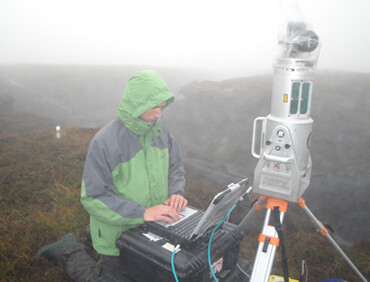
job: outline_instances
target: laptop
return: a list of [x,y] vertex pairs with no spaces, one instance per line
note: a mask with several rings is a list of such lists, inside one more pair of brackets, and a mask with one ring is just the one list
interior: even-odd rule
[[170,223],[163,221],[147,222],[146,225],[149,231],[152,233],[169,240],[173,243],[182,245],[186,247],[191,247],[200,240],[203,241],[216,225],[218,225],[227,215],[230,210],[240,199],[246,192],[247,188],[248,179],[244,179],[236,184],[232,183],[223,191],[215,195],[205,212],[193,207],[189,206],[179,212],[180,219],[174,222]]

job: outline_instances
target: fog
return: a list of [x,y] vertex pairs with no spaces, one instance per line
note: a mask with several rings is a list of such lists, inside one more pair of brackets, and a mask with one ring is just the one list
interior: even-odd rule
[[[243,176],[251,176],[256,162],[250,155],[250,136],[254,117],[267,115],[269,110],[272,79],[271,75],[276,45],[277,26],[280,20],[278,0],[247,1],[193,1],[180,2],[165,0],[152,1],[44,0],[0,0],[0,95],[12,96],[15,112],[28,112],[48,118],[45,128],[55,130],[55,126],[100,127],[117,113],[117,108],[128,78],[135,71],[149,67],[155,68],[163,77],[176,97],[176,107],[166,112],[170,126],[184,151],[188,174],[208,173],[207,180],[220,187]],[[300,0],[300,5],[307,19],[312,23],[322,42],[316,86],[313,97],[314,133],[312,189],[307,191],[307,199],[311,201],[315,212],[319,210],[336,224],[344,241],[367,238],[370,233],[369,226],[364,224],[369,214],[368,196],[369,176],[369,113],[370,100],[368,96],[370,67],[369,0],[338,1]],[[187,129],[197,129],[191,140],[186,139]],[[336,215],[339,209],[344,210],[344,225]],[[210,99],[215,107],[208,106]],[[356,205],[356,212],[350,209]],[[233,90],[234,96],[228,96]]]
[[[46,0],[1,0],[0,5],[0,64],[119,64],[148,65],[172,67],[190,67],[210,70],[222,78],[230,78],[270,71],[275,52],[277,27],[282,18],[279,1],[273,0],[251,1],[232,0],[228,1],[192,0],[179,2],[167,0],[150,1],[92,0],[66,1]],[[323,42],[319,65],[320,69],[334,69],[363,72],[370,72],[370,38],[369,33],[370,19],[368,15],[370,2],[366,0],[340,1],[300,0],[299,4],[307,20],[312,23]]]

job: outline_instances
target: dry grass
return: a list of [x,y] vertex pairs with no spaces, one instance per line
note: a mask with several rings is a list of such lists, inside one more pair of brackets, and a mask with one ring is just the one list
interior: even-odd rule
[[[62,139],[56,139],[55,132],[43,131],[35,131],[31,133],[10,133],[0,135],[0,281],[66,281],[60,269],[53,264],[43,259],[36,260],[32,258],[41,247],[57,240],[67,233],[74,233],[80,240],[84,240],[84,234],[85,228],[88,223],[88,216],[80,203],[80,188],[82,171],[88,145],[96,130],[71,128],[62,130]],[[299,278],[301,260],[305,259],[309,268],[310,277],[309,281],[317,281],[330,277],[338,277],[350,281],[359,281],[351,270],[325,239],[319,236],[312,228],[302,227],[301,219],[293,214],[286,219],[284,224],[291,277]],[[350,248],[343,248],[360,270],[368,277],[370,270],[370,246],[369,241],[363,241]],[[187,193],[191,204],[204,209],[216,191],[202,187],[187,179]],[[258,230],[247,235],[242,243],[241,254],[252,264],[256,252],[258,235]],[[281,275],[280,257],[278,249],[274,266],[273,272]]]
[[35,261],[33,257],[40,247],[57,240],[62,236],[70,232],[76,234],[78,238],[83,239],[84,231],[88,222],[88,217],[81,205],[79,199],[82,170],[88,144],[95,131],[91,130],[70,129],[62,131],[62,139],[56,139],[54,132],[36,132],[19,134],[15,133],[0,136],[0,270],[0,281],[64,281],[60,270],[44,260]]

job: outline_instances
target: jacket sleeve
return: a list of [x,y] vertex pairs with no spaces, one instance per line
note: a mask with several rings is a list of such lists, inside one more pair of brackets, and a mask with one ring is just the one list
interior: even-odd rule
[[183,164],[183,159],[182,154],[179,147],[172,136],[169,132],[169,161],[168,184],[168,196],[171,196],[173,194],[179,194],[185,197],[185,172]]
[[125,200],[114,193],[114,187],[112,175],[112,168],[108,161],[107,150],[102,143],[92,139],[88,152],[83,173],[81,193],[81,202],[89,214],[102,222],[112,225],[116,225],[120,226],[125,225],[135,225],[143,222],[144,207],[135,202]]

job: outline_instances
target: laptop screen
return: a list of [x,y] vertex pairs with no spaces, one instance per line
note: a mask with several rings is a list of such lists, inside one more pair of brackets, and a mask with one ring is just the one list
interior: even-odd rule
[[209,206],[196,227],[193,232],[191,237],[196,238],[200,236],[210,228],[215,226],[222,221],[223,218],[227,215],[229,211],[239,200],[242,195],[246,192],[247,188],[248,179],[244,179],[236,184],[232,183],[228,185],[228,188],[221,192],[216,195]]

